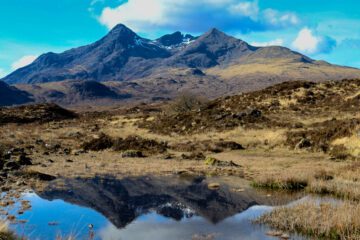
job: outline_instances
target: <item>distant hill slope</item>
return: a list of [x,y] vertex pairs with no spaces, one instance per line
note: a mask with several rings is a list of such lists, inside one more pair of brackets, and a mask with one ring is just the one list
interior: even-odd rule
[[132,97],[130,94],[122,93],[116,90],[101,83],[93,81],[86,81],[74,80],[72,81],[65,81],[49,83],[42,84],[22,85],[17,85],[18,88],[23,90],[32,94],[37,102],[53,102],[58,103],[64,105],[68,105],[77,104],[85,102],[96,102],[107,101],[112,102]]
[[[334,136],[334,139],[346,136],[350,133],[347,127],[354,126],[354,130],[359,128],[360,124],[360,120],[357,113],[360,107],[360,79],[350,79],[352,80],[333,81],[329,81],[318,83],[306,81],[297,81],[285,82],[260,90],[237,95],[218,98],[205,103],[201,106],[191,111],[175,112],[166,111],[156,116],[153,121],[148,121],[144,120],[140,125],[149,129],[150,131],[163,134],[171,134],[176,133],[181,135],[191,133],[195,133],[208,132],[213,130],[226,131],[236,128],[240,126],[244,128],[267,129],[285,128],[293,130],[296,136],[300,138],[303,132],[299,132],[299,129],[306,128],[306,134],[313,134],[311,141],[318,143],[317,147],[320,147],[324,139],[331,139],[330,136]],[[294,139],[290,139],[294,144]]]
[[0,106],[3,106],[16,105],[28,103],[33,101],[30,94],[26,92],[20,90],[1,81],[0,82]]
[[11,123],[22,124],[37,122],[43,123],[41,122],[59,121],[63,120],[76,118],[77,114],[69,110],[62,108],[55,104],[28,104],[30,105],[19,106],[10,108],[6,107],[0,108],[0,125]]

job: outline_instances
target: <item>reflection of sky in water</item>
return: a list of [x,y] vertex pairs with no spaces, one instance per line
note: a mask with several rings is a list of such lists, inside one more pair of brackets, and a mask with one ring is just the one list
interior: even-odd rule
[[[53,240],[58,234],[63,235],[75,234],[75,236],[83,236],[88,234],[88,224],[93,224],[99,229],[105,227],[108,223],[107,219],[103,216],[95,211],[94,210],[69,204],[61,200],[49,201],[42,199],[33,194],[30,194],[23,198],[31,201],[32,209],[21,216],[20,219],[26,219],[29,221],[24,225],[16,225],[16,231],[21,234],[25,233],[26,236],[30,235],[30,239],[49,239]],[[54,226],[49,226],[49,222],[56,222],[59,224]]]
[[[170,239],[175,240],[190,240],[194,234],[215,234],[217,239],[225,240],[236,239],[247,239],[252,240],[259,239],[275,239],[266,236],[266,232],[270,229],[266,227],[252,224],[249,220],[255,218],[271,208],[263,206],[255,206],[242,213],[233,216],[215,225],[211,223],[202,217],[196,216],[178,221],[164,217],[153,212],[141,216],[123,229],[118,229],[103,216],[92,209],[81,207],[67,203],[61,200],[50,201],[44,200],[33,194],[29,194],[24,198],[32,202],[32,210],[25,213],[19,219],[29,219],[28,223],[24,225],[15,225],[11,226],[20,234],[30,235],[30,239],[54,239],[60,232],[62,236],[72,233],[76,235],[78,239],[87,239],[88,233],[88,224],[93,224],[97,235],[97,239],[112,240],[166,240]],[[49,226],[48,222],[58,222],[59,224],[55,226]]]
[[150,213],[144,217],[138,219],[124,229],[120,230],[109,224],[105,229],[101,230],[99,235],[104,239],[118,240],[135,239],[133,240],[150,239],[165,240],[169,239],[182,240],[191,240],[191,237],[195,234],[214,234],[217,239],[225,240],[236,239],[247,239],[252,240],[259,239],[275,239],[264,235],[268,230],[267,228],[252,224],[249,219],[252,219],[269,209],[268,207],[259,207],[254,207],[242,213],[229,218],[215,225],[200,217],[194,217],[189,219],[185,219],[179,222],[167,219],[154,213]]

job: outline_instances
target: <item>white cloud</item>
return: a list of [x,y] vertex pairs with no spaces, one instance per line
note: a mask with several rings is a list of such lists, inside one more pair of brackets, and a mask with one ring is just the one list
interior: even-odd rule
[[298,18],[296,14],[292,13],[282,13],[276,10],[272,9],[265,9],[263,13],[264,17],[268,23],[272,24],[270,25],[280,26],[284,27],[292,25],[296,25],[300,23],[300,19]]
[[24,56],[18,60],[14,62],[11,66],[11,68],[13,71],[26,66],[32,63],[38,56],[32,55],[26,55],[28,56]]
[[313,35],[312,31],[308,28],[303,28],[298,34],[297,38],[296,38],[292,44],[293,47],[297,50],[308,53],[313,53],[317,51],[318,43],[319,45],[320,40],[319,38]]
[[223,30],[231,30],[243,32],[258,31],[262,31],[270,29],[282,28],[299,24],[299,19],[294,13],[282,12],[272,9],[259,10],[258,0],[251,1],[227,0],[163,0],[128,0],[128,1],[116,7],[105,7],[98,19],[104,25],[110,29],[120,23],[124,24],[137,31],[143,32],[161,30],[180,30],[190,32],[202,32],[207,30],[212,27],[217,27]]
[[6,76],[6,71],[4,69],[0,68],[0,78],[2,78]]
[[336,45],[336,41],[333,39],[329,37],[325,36],[319,36],[315,34],[314,34],[313,30],[310,29],[306,27],[302,29],[301,29],[296,38],[293,42],[292,45],[293,48],[303,53],[309,54],[326,53],[330,52]]
[[165,6],[162,5],[162,0],[151,1],[147,0],[131,0],[128,2],[123,4],[116,8],[106,7],[103,11],[100,17],[100,22],[108,27],[109,29],[113,28],[116,24],[121,23],[129,24],[134,26],[135,30],[139,30],[138,26],[146,22],[149,24],[153,24],[155,25],[159,24],[163,24],[165,20],[165,12],[166,14]]
[[251,42],[251,45],[256,46],[262,47],[263,46],[283,46],[284,44],[284,40],[280,38],[270,41],[266,42]]
[[235,14],[239,14],[244,16],[249,17],[254,20],[256,20],[258,16],[259,12],[259,8],[257,0],[253,2],[241,2],[237,4],[230,6],[229,9],[230,13]]

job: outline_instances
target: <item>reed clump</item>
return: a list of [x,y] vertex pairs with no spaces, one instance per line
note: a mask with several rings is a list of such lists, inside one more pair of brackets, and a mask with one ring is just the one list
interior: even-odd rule
[[356,240],[360,239],[360,203],[348,201],[340,202],[330,202],[320,203],[314,200],[309,200],[305,202],[290,206],[277,208],[271,212],[264,215],[257,219],[256,222],[270,225],[270,226],[283,231],[295,232],[314,237],[317,239]]

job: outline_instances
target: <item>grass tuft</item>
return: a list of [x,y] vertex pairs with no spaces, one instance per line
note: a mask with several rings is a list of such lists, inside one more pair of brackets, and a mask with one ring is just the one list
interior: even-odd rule
[[0,221],[0,240],[14,240],[19,239],[10,231],[9,231],[7,223],[3,221]]
[[271,212],[264,215],[257,219],[256,222],[267,224],[274,228],[284,231],[295,232],[314,237],[317,239],[355,240],[360,239],[360,203],[348,202],[339,203],[333,202],[319,203],[314,200],[309,200],[309,201],[291,206],[277,208]]
[[264,188],[274,190],[285,190],[294,191],[301,190],[305,189],[308,185],[308,180],[302,177],[288,176],[284,178],[277,178],[273,176],[267,176],[269,177],[264,177],[254,181],[250,184],[254,187],[259,188]]

